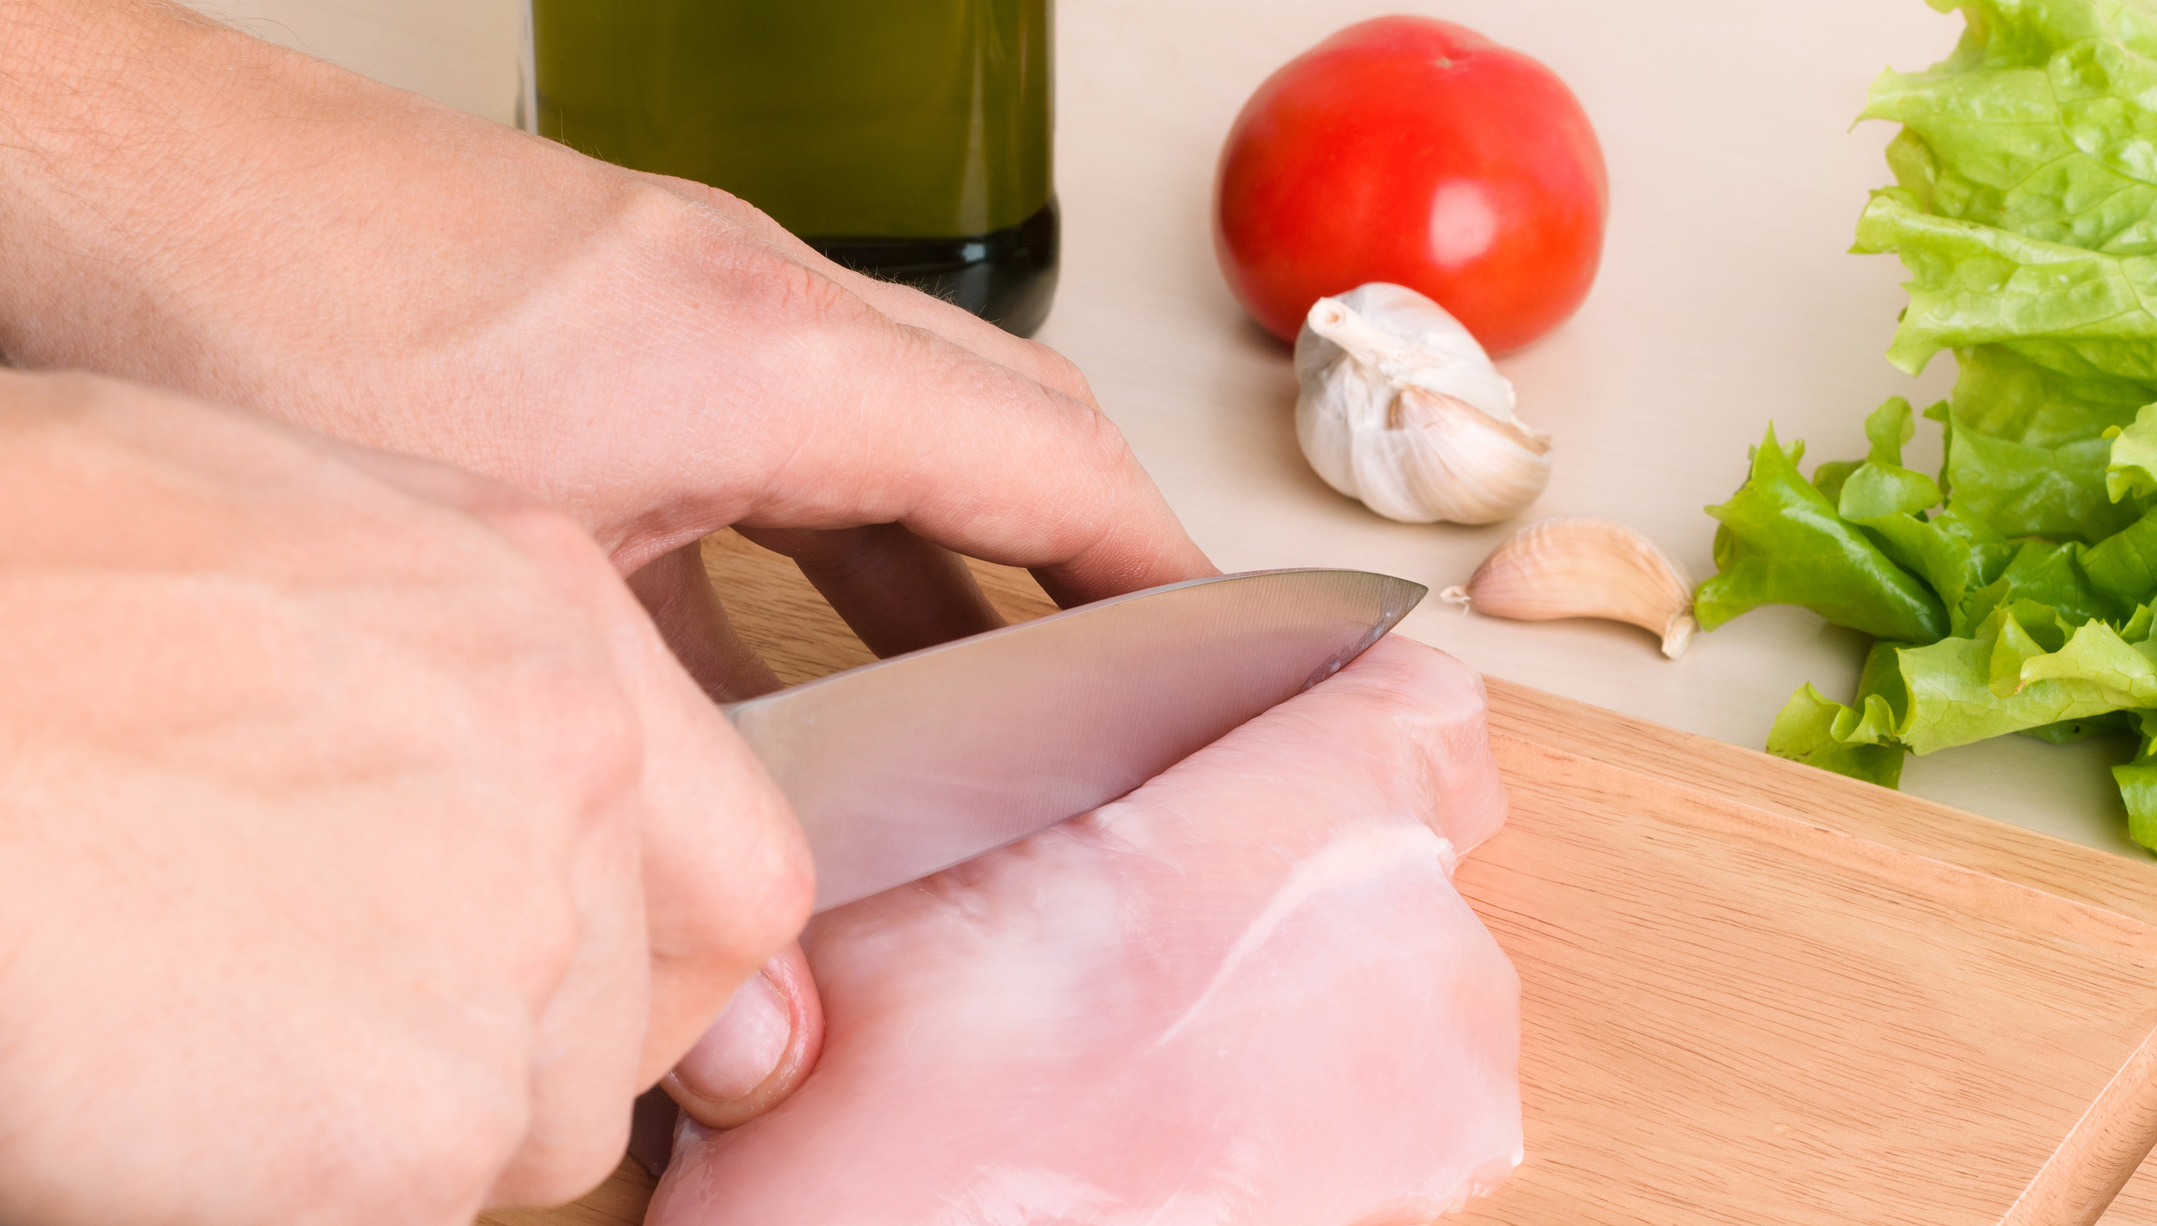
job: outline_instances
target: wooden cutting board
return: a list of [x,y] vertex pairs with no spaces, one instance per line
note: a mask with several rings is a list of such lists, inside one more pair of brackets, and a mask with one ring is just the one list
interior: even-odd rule
[[[1518,967],[1524,984],[1522,1074],[1528,1160],[1505,1187],[1454,1220],[1486,1226],[1899,1223],[1911,1226],[2074,1226],[2093,1221],[2157,1139],[2157,868],[1492,679],[1492,731],[1513,804],[1507,827],[1461,866],[1458,884]],[[726,533],[707,542],[706,563],[739,631],[790,684],[871,658],[786,562]],[[652,1181],[627,1163],[605,1186],[574,1207],[488,1214],[494,1226],[626,1226],[639,1220]],[[981,566],[984,589],[1015,620],[1050,608],[1024,572]],[[2110,1226],[2157,1226],[2157,1173],[2134,1178],[2103,1219]]]

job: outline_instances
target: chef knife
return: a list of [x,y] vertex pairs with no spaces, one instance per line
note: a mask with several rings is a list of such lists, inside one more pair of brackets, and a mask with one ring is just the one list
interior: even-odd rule
[[813,856],[819,912],[919,878],[1114,800],[1256,714],[1331,675],[1389,631],[1427,592],[1410,581],[1355,570],[1296,569],[1217,576],[1140,591],[880,661],[728,706],[724,709],[791,803]]

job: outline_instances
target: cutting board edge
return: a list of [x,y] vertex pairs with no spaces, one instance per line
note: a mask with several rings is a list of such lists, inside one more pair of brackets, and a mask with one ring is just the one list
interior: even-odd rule
[[2114,911],[2157,926],[2157,860],[2139,861],[1711,738],[1658,724],[1487,675],[1492,730],[1661,779],[2016,882],[2065,899]]

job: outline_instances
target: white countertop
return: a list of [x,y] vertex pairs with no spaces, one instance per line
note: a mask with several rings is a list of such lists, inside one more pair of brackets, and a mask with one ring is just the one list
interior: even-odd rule
[[[1076,360],[1203,547],[1228,570],[1310,564],[1384,569],[1439,588],[1460,581],[1518,523],[1562,512],[1609,515],[1649,534],[1700,579],[1711,573],[1709,503],[1722,501],[1743,477],[1747,450],[1772,417],[1782,438],[1807,440],[1812,459],[1862,456],[1862,417],[1892,393],[1921,406],[1944,395],[1953,374],[1949,357],[1912,382],[1882,357],[1903,302],[1895,260],[1845,254],[1868,189],[1885,183],[1886,124],[1849,125],[1881,67],[1921,68],[1948,53],[1962,24],[1916,0],[1657,0],[1652,5],[1553,0],[1451,0],[1443,5],[1354,0],[1066,0],[1058,12],[1058,175],[1067,241],[1057,307],[1040,337]],[[1549,63],[1577,92],[1600,133],[1612,178],[1609,240],[1599,282],[1579,315],[1549,339],[1499,364],[1518,386],[1522,416],[1556,439],[1554,480],[1542,499],[1516,523],[1481,529],[1391,524],[1327,490],[1301,460],[1292,431],[1295,386],[1286,350],[1245,321],[1214,267],[1208,214],[1214,156],[1236,108],[1269,71],[1343,25],[1404,8],[1460,22]],[[1514,624],[1462,614],[1430,601],[1405,627],[1492,674],[1755,748],[1785,699],[1804,681],[1847,698],[1864,650],[1863,638],[1798,609],[1762,609],[1696,641],[1681,661],[1664,661],[1645,632],[1595,623]],[[506,122],[517,91],[519,0],[199,0],[199,7],[373,75]],[[2120,745],[2056,746],[2010,737],[1908,761],[1906,791],[2132,855],[2109,772]],[[1937,464],[1938,441],[1923,424],[1911,466]]]

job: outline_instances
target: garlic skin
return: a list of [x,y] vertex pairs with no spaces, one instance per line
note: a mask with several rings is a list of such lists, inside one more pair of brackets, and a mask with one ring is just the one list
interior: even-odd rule
[[1550,479],[1550,443],[1514,415],[1515,392],[1466,329],[1432,300],[1404,286],[1375,282],[1313,304],[1294,350],[1300,389],[1296,415],[1298,440],[1307,459],[1327,485],[1395,521],[1479,524],[1505,519],[1534,501]]
[[1440,597],[1489,615],[1519,620],[1547,620],[1575,617],[1601,618],[1637,625],[1661,636],[1664,656],[1674,659],[1683,653],[1697,627],[1692,614],[1693,585],[1682,569],[1654,544],[1628,526],[1593,516],[1564,516],[1536,522],[1520,530],[1491,553],[1467,584],[1446,589]]

